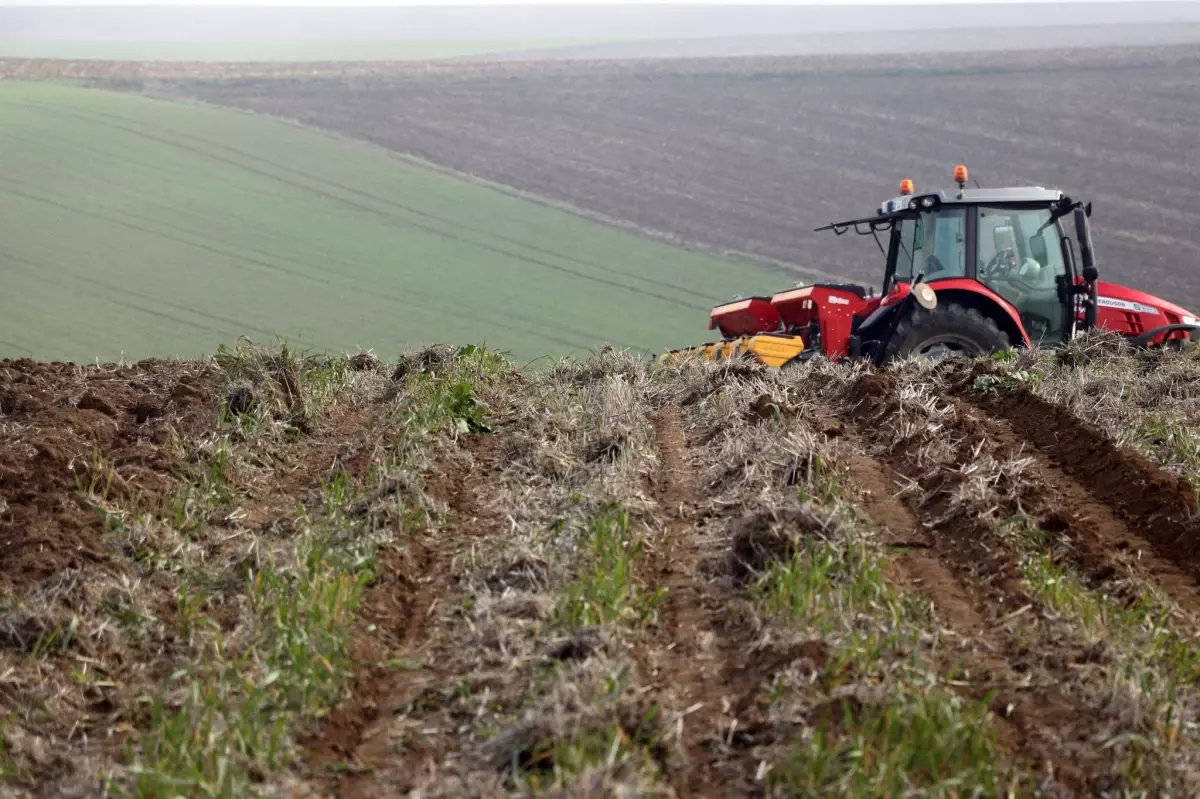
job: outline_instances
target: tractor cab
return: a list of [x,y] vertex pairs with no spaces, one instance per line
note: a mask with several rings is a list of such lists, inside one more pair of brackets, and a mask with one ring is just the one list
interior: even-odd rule
[[[886,257],[880,312],[905,296],[914,284],[922,281],[937,293],[939,301],[950,301],[993,322],[1014,345],[1058,347],[1085,325],[1096,278],[1087,218],[1091,212],[1058,191],[1037,187],[968,189],[966,167],[956,169],[957,190],[916,194],[911,180],[901,181],[901,195],[882,203],[877,216],[821,227],[841,234],[850,228],[874,235]],[[948,333],[935,342],[941,350],[975,354],[977,347]]]

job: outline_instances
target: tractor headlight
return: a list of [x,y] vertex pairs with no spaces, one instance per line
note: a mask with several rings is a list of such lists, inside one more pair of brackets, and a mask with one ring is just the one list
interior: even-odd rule
[[937,295],[933,288],[924,283],[918,283],[912,290],[915,300],[921,307],[931,311],[937,306]]
[[1187,315],[1183,315],[1181,318],[1182,324],[1192,325],[1196,325],[1200,324],[1200,320],[1195,317]]

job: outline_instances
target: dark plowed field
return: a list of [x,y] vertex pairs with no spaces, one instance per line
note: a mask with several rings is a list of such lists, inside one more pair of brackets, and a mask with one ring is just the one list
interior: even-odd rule
[[385,366],[369,355],[329,359],[242,347],[206,361],[91,367],[0,361],[0,658],[4,784],[20,796],[92,796],[110,781],[133,795],[458,796],[592,795],[721,796],[1179,796],[1198,790],[1200,556],[1195,529],[1200,363],[1193,354],[1131,355],[1103,338],[1080,341],[1063,353],[865,369],[819,361],[789,374],[738,363],[654,367],[615,351],[529,373],[477,348],[424,350]]
[[1193,140],[1200,118],[1200,49],[1185,47],[1091,52],[892,57],[752,58],[609,62],[320,67],[316,76],[280,74],[218,80],[136,81],[128,85],[274,114],[362,139],[687,242],[760,256],[843,277],[875,280],[879,256],[873,242],[810,232],[820,224],[870,213],[908,176],[921,188],[948,185],[954,164],[966,162],[983,185],[1039,183],[1096,201],[1095,232],[1105,275],[1200,307],[1200,215],[1193,190],[1200,176]]

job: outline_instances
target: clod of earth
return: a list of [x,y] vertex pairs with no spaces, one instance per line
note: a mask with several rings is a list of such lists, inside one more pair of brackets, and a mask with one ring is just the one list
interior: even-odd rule
[[247,386],[237,386],[229,392],[226,398],[226,405],[230,412],[235,415],[240,415],[248,413],[252,410],[255,404],[255,399],[253,390]]
[[737,579],[746,581],[758,575],[771,564],[789,559],[810,540],[825,540],[834,529],[834,521],[811,508],[776,508],[747,515],[731,523],[729,534],[731,542],[731,570]]

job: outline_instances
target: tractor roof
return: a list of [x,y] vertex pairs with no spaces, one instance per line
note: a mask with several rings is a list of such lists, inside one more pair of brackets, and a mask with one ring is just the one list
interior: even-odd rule
[[940,205],[1007,203],[1053,203],[1064,197],[1061,191],[1037,186],[1023,187],[987,188],[940,190],[896,197],[881,204],[879,214],[887,214],[907,208],[912,200],[927,196],[937,196]]
[[[914,191],[913,181],[906,179],[900,182],[902,194],[882,203],[874,216],[833,223],[816,229],[816,231],[832,230],[839,235],[852,228],[861,235],[873,233],[882,226],[889,227],[898,219],[911,213],[913,208],[937,206],[1007,204],[1031,204],[1048,205],[1057,203],[1065,198],[1062,191],[1039,186],[984,188],[966,188],[967,172],[965,167],[960,166],[955,169],[955,180],[961,188],[947,190],[943,189],[918,193]],[[860,230],[859,225],[867,225],[867,230]],[[928,198],[935,198],[931,203]]]

